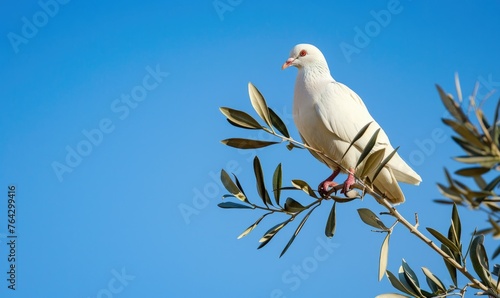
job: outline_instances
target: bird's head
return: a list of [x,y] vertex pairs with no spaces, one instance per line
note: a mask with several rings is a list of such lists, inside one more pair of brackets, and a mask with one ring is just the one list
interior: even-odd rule
[[282,69],[285,69],[291,66],[294,66],[300,69],[301,68],[311,66],[322,66],[320,67],[326,66],[327,68],[327,63],[321,51],[316,47],[310,44],[299,44],[295,46],[291,51],[290,56],[282,66]]

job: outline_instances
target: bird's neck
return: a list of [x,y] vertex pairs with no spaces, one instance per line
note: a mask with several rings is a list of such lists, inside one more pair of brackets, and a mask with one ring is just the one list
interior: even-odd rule
[[313,73],[318,76],[330,76],[330,71],[328,65],[325,61],[317,61],[319,62],[309,64],[303,67],[302,70],[306,73]]
[[331,75],[329,69],[327,65],[318,65],[311,67],[304,67],[299,69],[297,76],[295,85],[297,89],[301,92],[311,93],[323,87],[327,84],[335,81]]

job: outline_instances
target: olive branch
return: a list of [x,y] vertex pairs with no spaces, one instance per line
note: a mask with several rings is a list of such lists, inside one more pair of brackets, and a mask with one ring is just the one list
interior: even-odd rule
[[[373,212],[365,207],[357,210],[362,221],[375,228],[375,232],[386,233],[380,251],[378,280],[381,280],[385,274],[394,288],[405,294],[382,294],[377,297],[431,297],[464,296],[468,287],[480,290],[475,295],[488,295],[492,297],[500,297],[499,281],[494,279],[493,275],[498,276],[499,265],[490,271],[488,258],[483,244],[485,234],[491,233],[495,236],[500,236],[500,208],[497,204],[500,199],[494,192],[494,188],[500,183],[500,175],[487,183],[483,175],[496,170],[500,160],[500,131],[498,127],[500,104],[500,100],[495,111],[493,125],[489,124],[481,109],[476,106],[474,93],[469,99],[470,104],[468,109],[474,111],[478,124],[474,125],[461,106],[463,102],[458,77],[456,77],[456,85],[459,103],[437,86],[438,93],[445,107],[454,119],[443,119],[444,124],[452,128],[458,135],[451,138],[468,154],[454,159],[465,164],[479,164],[479,166],[468,167],[456,171],[457,175],[473,178],[480,190],[473,190],[463,183],[453,178],[445,168],[445,175],[449,186],[438,183],[438,188],[447,199],[436,199],[437,203],[452,205],[451,223],[446,236],[433,228],[427,227],[427,232],[435,238],[437,242],[430,239],[419,230],[418,217],[415,213],[415,224],[411,223],[399,213],[395,206],[391,205],[383,193],[374,187],[372,183],[399,148],[399,146],[384,159],[385,149],[373,150],[378,134],[378,130],[373,134],[357,161],[355,174],[356,182],[351,190],[343,197],[335,195],[343,184],[334,187],[323,197],[305,181],[297,179],[291,181],[291,186],[283,186],[281,163],[276,166],[272,178],[272,198],[266,185],[260,159],[256,156],[253,161],[257,192],[262,204],[257,204],[250,201],[236,175],[230,175],[225,170],[221,170],[221,181],[229,193],[222,198],[237,198],[237,202],[225,201],[218,204],[220,208],[253,209],[266,211],[259,218],[239,235],[238,239],[247,235],[259,225],[266,217],[276,213],[287,215],[287,219],[276,224],[266,231],[260,239],[258,249],[267,245],[280,230],[305,213],[291,237],[281,252],[280,257],[288,250],[314,210],[326,200],[332,200],[333,204],[326,222],[325,233],[326,237],[333,237],[336,229],[336,205],[363,198],[367,193],[387,210],[379,214],[390,215],[396,221],[389,227]],[[243,129],[262,130],[274,137],[275,141],[235,138],[226,139],[221,142],[228,146],[241,149],[255,149],[285,143],[288,150],[296,148],[309,150],[312,154],[336,164],[343,171],[348,172],[340,163],[321,151],[291,137],[286,126],[279,116],[269,107],[262,94],[253,84],[249,83],[248,90],[252,106],[264,124],[260,123],[246,112],[225,107],[219,108],[229,123]],[[389,241],[392,232],[398,223],[402,224],[407,230],[425,243],[442,258],[454,284],[448,287],[426,267],[422,267],[429,290],[422,289],[416,274],[403,259],[397,276],[387,269]],[[485,212],[488,216],[491,227],[473,233],[465,247],[461,239],[462,229],[457,205],[470,207]],[[312,203],[304,204],[289,196],[283,202],[284,192],[300,191],[313,199]],[[370,124],[369,122],[354,137],[348,149],[360,138],[364,135]],[[459,288],[457,278],[458,272],[469,281]],[[467,257],[471,261],[475,276],[471,273],[466,265]],[[500,254],[500,245],[493,256]]]

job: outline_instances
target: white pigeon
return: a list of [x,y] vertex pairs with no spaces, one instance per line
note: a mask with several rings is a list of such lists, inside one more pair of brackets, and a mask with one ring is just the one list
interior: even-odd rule
[[[374,132],[381,127],[372,117],[360,97],[353,91],[345,85],[334,80],[330,73],[328,65],[321,51],[313,45],[307,44],[298,44],[292,50],[289,57],[283,65],[282,69],[294,66],[298,68],[298,72],[295,85],[293,111],[294,121],[305,144],[317,149],[349,170],[348,177],[343,186],[342,193],[346,193],[355,182],[354,174],[356,164],[363,150]],[[397,181],[418,185],[421,181],[421,177],[396,153],[379,174],[373,184],[375,188],[384,194],[391,203],[396,204],[404,202],[405,199]],[[333,174],[319,185],[318,190],[323,196],[330,187],[337,185],[333,180],[341,170],[334,162],[311,151],[310,152],[317,158],[333,170]],[[385,132],[380,128],[376,143],[372,150],[374,152],[380,149],[385,149],[385,158],[394,150]],[[367,130],[360,139],[356,141],[343,158],[342,157],[358,132],[371,121]],[[358,168],[358,170],[363,166],[364,162]]]

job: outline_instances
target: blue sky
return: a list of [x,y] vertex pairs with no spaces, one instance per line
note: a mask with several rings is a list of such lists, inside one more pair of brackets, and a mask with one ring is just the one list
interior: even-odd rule
[[[0,204],[0,273],[9,271],[7,237],[7,186],[16,185],[16,291],[8,290],[7,275],[0,275],[0,296],[5,297],[311,297],[370,297],[393,290],[388,281],[377,282],[378,253],[384,237],[359,221],[357,207],[383,211],[372,199],[337,206],[338,221],[336,235],[329,241],[323,233],[331,202],[317,209],[285,256],[277,258],[297,224],[282,230],[265,249],[255,250],[264,231],[284,218],[271,216],[243,240],[235,238],[263,213],[256,211],[219,209],[217,205],[225,192],[218,179],[221,168],[237,173],[245,189],[257,202],[251,161],[257,152],[270,182],[272,170],[281,161],[286,182],[299,177],[315,185],[331,172],[303,150],[288,151],[284,146],[244,152],[223,146],[219,141],[229,137],[264,137],[257,132],[231,128],[217,108],[223,105],[253,113],[247,94],[247,82],[253,82],[288,125],[293,137],[299,139],[291,115],[295,69],[280,70],[294,44],[306,42],[317,45],[327,57],[333,77],[357,91],[406,161],[424,178],[420,187],[403,186],[408,201],[398,209],[410,219],[418,211],[421,226],[447,230],[451,209],[431,202],[439,196],[435,183],[444,181],[442,167],[458,167],[449,157],[461,153],[449,138],[451,132],[439,120],[445,114],[433,84],[438,83],[451,93],[454,89],[454,73],[459,72],[464,94],[469,94],[477,81],[481,97],[500,85],[498,1],[469,2],[443,1],[439,4],[419,1],[246,1],[240,0],[119,2],[44,0],[28,4],[11,2],[0,10],[0,75],[3,87],[0,160],[0,185],[4,190]],[[396,272],[403,257],[416,270],[425,265],[450,285],[442,260],[399,226],[391,237],[389,269]],[[460,208],[464,225],[485,227],[482,217]],[[491,118],[495,95],[484,107]],[[487,237],[487,248],[491,251],[499,244]],[[193,213],[180,212],[188,206]]]

